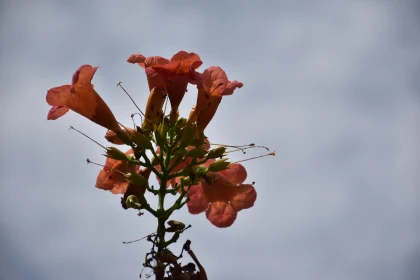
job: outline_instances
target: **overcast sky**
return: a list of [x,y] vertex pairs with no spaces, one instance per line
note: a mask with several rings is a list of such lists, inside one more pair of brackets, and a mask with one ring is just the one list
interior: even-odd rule
[[[130,124],[130,115],[136,109],[116,84],[120,80],[142,108],[146,104],[148,86],[142,69],[125,61],[131,53],[170,57],[180,49],[198,53],[204,62],[199,71],[216,64],[226,70],[229,78],[244,82],[244,87],[224,99],[206,133],[213,142],[231,144],[258,143],[276,151],[277,156],[243,163],[248,172],[247,182],[254,181],[258,196],[254,208],[240,212],[233,226],[224,230],[212,226],[203,214],[192,216],[184,208],[173,217],[193,226],[182,235],[174,250],[178,251],[187,238],[192,240],[192,247],[207,270],[209,279],[378,280],[412,280],[420,278],[420,17],[420,6],[417,0],[372,1],[115,1],[1,0],[0,5],[0,110],[2,122],[0,153],[0,279],[60,280],[75,279],[137,279],[150,244],[144,241],[125,246],[120,242],[136,239],[154,231],[156,224],[149,214],[138,218],[135,212],[121,209],[119,197],[93,187],[100,168],[85,163],[86,158],[99,162],[104,162],[101,148],[68,128],[72,125],[105,144],[103,128],[72,112],[55,121],[46,121],[49,108],[44,99],[48,88],[70,83],[74,72],[82,63],[99,66],[93,81],[95,87],[122,123]],[[192,86],[181,107],[181,115],[187,115],[197,96]],[[234,161],[260,154],[262,150],[233,156]]]

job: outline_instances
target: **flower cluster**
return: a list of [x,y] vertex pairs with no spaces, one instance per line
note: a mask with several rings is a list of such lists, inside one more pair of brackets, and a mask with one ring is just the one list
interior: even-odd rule
[[[139,54],[130,55],[127,61],[145,69],[150,92],[144,112],[144,120],[141,126],[130,128],[120,125],[107,105],[95,90],[91,81],[98,68],[83,64],[73,75],[71,84],[53,88],[48,91],[46,99],[52,107],[48,113],[48,120],[55,120],[71,110],[108,129],[105,136],[108,141],[117,145],[125,144],[131,147],[127,152],[123,152],[114,147],[106,148],[106,161],[97,178],[96,187],[118,194],[125,194],[124,199],[134,194],[137,200],[142,202],[141,208],[148,210],[148,205],[143,196],[146,189],[162,197],[165,193],[178,194],[181,199],[176,207],[170,209],[175,210],[186,203],[190,213],[197,214],[205,211],[209,221],[217,227],[227,227],[233,224],[238,211],[253,206],[256,199],[256,192],[252,185],[242,184],[246,178],[246,170],[242,165],[229,163],[225,157],[226,147],[217,147],[211,151],[209,141],[203,133],[215,114],[223,96],[233,94],[235,89],[244,86],[241,82],[229,80],[226,74],[220,67],[212,66],[201,72],[195,71],[203,64],[198,54],[181,51],[169,59],[158,56],[145,57]],[[180,118],[178,108],[187,90],[188,84],[196,85],[198,91],[196,104],[192,109],[188,118]],[[151,172],[155,173],[162,187],[158,189],[150,188],[148,180]],[[163,108],[167,96],[171,107],[170,114],[166,117]],[[155,157],[149,159],[145,151],[150,150]],[[149,209],[157,215],[158,210]]]
[[[167,248],[173,243],[177,242],[181,233],[190,227],[180,222],[169,219],[173,212],[186,206],[191,214],[199,214],[205,212],[208,220],[218,228],[230,227],[236,219],[238,212],[253,206],[257,195],[253,184],[244,184],[248,174],[242,164],[229,162],[227,156],[230,152],[257,147],[253,144],[242,146],[235,146],[212,144],[204,133],[215,114],[224,96],[233,94],[236,89],[244,86],[241,82],[229,80],[226,74],[220,67],[212,66],[201,72],[196,70],[203,64],[198,54],[181,51],[169,59],[158,56],[145,57],[139,54],[132,54],[127,61],[144,68],[150,92],[144,112],[135,104],[143,118],[141,125],[136,125],[132,128],[123,125],[118,122],[108,106],[94,89],[92,80],[98,68],[87,65],[80,66],[73,76],[71,84],[48,89],[46,100],[52,107],[48,113],[48,120],[56,120],[71,110],[106,128],[105,139],[115,145],[125,145],[129,147],[126,151],[122,151],[116,146],[106,147],[94,141],[103,148],[106,158],[104,165],[94,163],[103,167],[97,176],[96,187],[117,194],[123,195],[121,202],[123,209],[138,209],[140,217],[145,210],[157,219],[158,224],[155,232],[147,236],[147,241],[154,243],[151,250],[147,255],[143,265],[152,269],[157,279],[207,279],[205,271],[192,251],[189,240],[185,243],[179,258]],[[181,117],[178,110],[189,84],[195,85],[197,89],[197,100],[188,117]],[[182,265],[179,259],[185,250],[200,269],[196,273],[194,264]],[[151,207],[145,196],[146,191],[158,197],[157,208]],[[178,197],[170,207],[165,207],[165,198],[168,194]],[[155,188],[150,182],[149,178],[152,173],[156,176],[159,186]],[[170,112],[166,114],[164,106],[168,99],[170,103]],[[172,234],[169,240],[166,234]]]

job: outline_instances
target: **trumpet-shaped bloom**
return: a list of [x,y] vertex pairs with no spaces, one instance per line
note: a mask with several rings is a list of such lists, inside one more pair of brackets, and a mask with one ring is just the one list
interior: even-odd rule
[[[203,63],[197,54],[180,51],[169,60],[159,56],[154,56],[146,58],[142,55],[138,54],[133,54],[128,58],[128,62],[138,64],[145,69],[149,85],[149,89],[162,88],[168,95],[171,105],[171,116],[176,117],[179,106],[185,94],[188,83],[195,83],[198,73],[194,71]],[[162,108],[163,102],[162,104],[156,103],[154,107]]]
[[215,226],[222,228],[231,226],[236,219],[238,212],[253,206],[257,195],[253,186],[248,184],[242,184],[247,176],[245,168],[239,164],[230,164],[228,169],[224,171],[214,173],[210,172],[211,181],[202,180],[199,184],[190,187],[188,194],[190,199],[187,205],[190,213],[194,214],[198,214],[205,211],[207,219]]
[[65,85],[53,88],[50,89],[47,93],[46,100],[49,105],[53,106],[50,110],[47,118],[50,120],[54,120],[65,114],[70,109],[84,116],[94,122],[110,130],[119,130],[120,128],[113,114],[107,105],[97,93],[94,89],[91,81],[98,67],[93,67],[89,65],[83,65],[74,73],[71,85]]
[[234,81],[229,81],[225,72],[219,67],[212,66],[208,68],[202,73],[198,82],[198,93],[196,106],[192,110],[189,117],[189,121],[196,121],[199,129],[203,131],[209,123],[215,114],[223,96],[233,94],[234,90],[243,86],[242,82]]
[[[96,183],[96,187],[104,190],[108,190],[115,194],[124,194],[126,191],[129,184],[124,175],[129,172],[136,172],[139,166],[131,165],[130,167],[127,161],[117,160],[111,158],[107,158],[103,169],[99,172]],[[129,155],[133,155],[134,153],[132,149],[130,149],[124,154]]]

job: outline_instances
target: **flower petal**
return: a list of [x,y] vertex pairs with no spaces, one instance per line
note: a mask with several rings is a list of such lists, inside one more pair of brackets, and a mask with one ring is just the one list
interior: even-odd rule
[[236,219],[237,215],[237,213],[235,210],[232,206],[232,205],[226,202],[217,201],[210,204],[209,208],[206,212],[206,216],[209,221],[214,225],[219,228],[223,228],[231,226]]
[[115,181],[110,179],[109,180],[110,172],[105,170],[100,170],[99,175],[98,173],[97,180],[95,186],[100,189],[107,190],[111,190],[114,186]]
[[94,89],[91,80],[96,70],[96,69],[89,65],[83,65],[75,73],[72,80],[72,85],[65,85],[53,88],[48,91],[46,99],[48,104],[52,106],[66,106],[70,109],[84,116],[94,122],[102,126],[111,130],[119,130],[120,128],[115,118],[110,109]]
[[244,84],[235,80],[231,82],[229,81],[226,87],[226,88],[221,91],[221,95],[229,95],[233,94],[234,90],[237,88],[241,88],[243,85]]
[[232,191],[234,186],[222,175],[219,173],[209,172],[207,176],[211,178],[211,182],[207,183],[206,181],[202,180],[203,189],[208,198],[210,202],[220,201],[224,201],[227,202],[231,199],[232,195]]
[[55,120],[67,113],[69,110],[69,108],[65,106],[53,106],[48,113],[47,119],[50,120]]
[[251,208],[256,200],[257,194],[254,187],[251,185],[243,184],[233,188],[231,203],[235,210],[238,212],[244,209]]
[[188,195],[190,199],[187,204],[189,212],[192,214],[198,214],[207,210],[209,203],[209,202],[204,192],[203,191],[202,186],[200,183],[198,184],[190,187],[189,192],[188,190]]
[[245,168],[240,164],[230,164],[226,170],[220,172],[228,181],[234,185],[242,184],[245,180],[247,177],[247,173]]
[[139,64],[142,68],[145,68],[145,66],[144,62],[146,59],[143,55],[139,54],[132,54],[127,60],[127,62],[135,64],[135,63]]
[[201,85],[207,94],[211,95],[220,96],[220,92],[227,86],[229,81],[228,80],[227,76],[224,70],[223,71],[220,67],[212,66],[211,66],[204,71],[201,76]]
[[184,72],[189,72],[191,68],[192,69],[196,69],[199,68],[202,64],[202,62],[198,54],[193,53],[189,53],[185,51],[180,51],[174,55],[171,59],[171,61],[179,61],[181,62],[180,69]]

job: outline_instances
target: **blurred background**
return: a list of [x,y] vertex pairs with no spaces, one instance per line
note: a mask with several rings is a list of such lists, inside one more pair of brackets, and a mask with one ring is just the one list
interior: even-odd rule
[[[373,1],[115,1],[1,0],[0,5],[0,110],[2,123],[0,145],[0,279],[137,279],[150,244],[145,241],[127,245],[121,243],[147,235],[156,229],[155,221],[147,214],[139,218],[134,212],[121,209],[119,197],[93,187],[100,167],[85,164],[86,158],[103,163],[102,148],[68,128],[71,124],[105,145],[105,129],[72,112],[55,121],[47,121],[48,106],[45,99],[47,89],[69,83],[73,74],[82,63],[100,66],[93,80],[95,87],[120,121],[130,126],[130,114],[137,110],[117,85],[120,80],[140,107],[144,107],[149,93],[143,69],[125,61],[131,53],[169,57],[181,50],[198,53],[204,62],[201,71],[212,65],[220,65],[232,80],[243,81],[244,87],[224,99],[207,131],[210,140],[217,143],[265,145],[276,151],[277,156],[245,162],[249,182],[255,181],[258,197],[254,207],[240,212],[232,228],[218,229],[207,221],[204,214],[193,216],[184,208],[173,217],[193,226],[182,235],[174,249],[177,253],[187,238],[192,240],[192,248],[207,270],[209,279],[264,279],[325,280],[420,279],[420,32],[420,2],[415,0]],[[187,115],[196,98],[196,91],[191,86],[181,108],[181,115]],[[265,153],[261,150],[233,156],[234,161]]]

